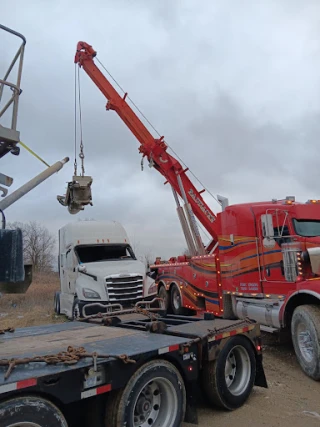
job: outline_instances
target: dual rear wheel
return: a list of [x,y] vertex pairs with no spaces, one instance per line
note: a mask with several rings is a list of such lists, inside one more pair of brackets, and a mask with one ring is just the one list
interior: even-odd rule
[[164,300],[162,308],[168,312],[170,313],[171,312],[176,315],[181,315],[185,314],[185,310],[182,305],[181,293],[177,285],[175,284],[176,283],[172,284],[169,291],[167,291],[163,285],[159,287],[158,296]]

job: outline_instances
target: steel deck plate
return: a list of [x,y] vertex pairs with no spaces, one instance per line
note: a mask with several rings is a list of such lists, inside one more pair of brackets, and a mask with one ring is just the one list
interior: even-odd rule
[[[155,334],[122,328],[98,326],[79,322],[71,322],[64,325],[51,325],[47,327],[25,328],[11,334],[8,340],[9,333],[6,337],[0,344],[0,359],[17,357],[21,358],[53,354],[66,350],[69,345],[76,347],[80,346],[85,348],[88,353],[92,353],[120,355],[125,354],[132,357],[178,344],[186,343],[188,339],[184,338]],[[92,358],[86,358],[73,365],[47,365],[43,363],[32,363],[15,367],[8,380],[4,380],[4,375],[8,367],[0,367],[0,386],[6,384],[56,373],[74,370],[87,366],[92,366]],[[108,363],[109,359],[98,363]],[[58,340],[60,335],[63,341]]]
[[237,323],[240,325],[243,324],[243,320],[235,321],[237,320],[216,319],[212,320],[202,320],[195,322],[191,324],[185,324],[172,326],[167,329],[175,333],[180,333],[196,335],[200,337],[204,337],[209,334],[209,332],[217,330],[216,334],[220,334],[219,328],[223,328],[222,332],[226,332],[238,328]]

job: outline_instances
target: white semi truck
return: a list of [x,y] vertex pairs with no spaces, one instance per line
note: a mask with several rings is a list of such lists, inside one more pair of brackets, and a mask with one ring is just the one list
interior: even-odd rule
[[[136,258],[125,229],[118,221],[76,221],[66,225],[59,230],[59,269],[61,290],[55,294],[54,305],[56,313],[66,315],[72,319],[83,314],[83,307],[92,303],[99,303],[106,305],[119,303],[124,307],[132,307],[137,301],[152,299],[157,295],[157,288],[154,280],[148,275],[145,264]],[[101,306],[96,305],[92,308],[87,306],[86,313],[93,314],[92,310],[101,310]]]

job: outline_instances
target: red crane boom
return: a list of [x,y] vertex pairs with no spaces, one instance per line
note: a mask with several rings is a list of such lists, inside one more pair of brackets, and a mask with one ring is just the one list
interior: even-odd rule
[[[78,42],[77,49],[74,62],[84,69],[88,75],[108,100],[106,107],[107,110],[114,110],[135,136],[140,143],[139,151],[166,179],[166,183],[170,183],[173,189],[174,196],[177,192],[187,205],[187,215],[192,227],[197,230],[194,217],[193,212],[201,223],[210,234],[214,242],[217,242],[218,238],[214,223],[216,219],[215,215],[207,205],[200,194],[205,190],[199,192],[188,177],[186,173],[188,169],[184,169],[177,159],[176,159],[167,152],[168,147],[165,142],[163,136],[159,138],[154,138],[126,101],[127,92],[122,98],[105,76],[95,64],[94,59],[97,53],[90,45],[85,42]],[[200,235],[197,231],[196,241],[198,238],[197,254],[200,247],[204,251]],[[179,203],[176,196],[176,203]]]

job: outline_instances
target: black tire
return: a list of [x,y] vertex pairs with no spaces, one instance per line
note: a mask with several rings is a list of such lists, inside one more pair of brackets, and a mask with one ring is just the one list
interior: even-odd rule
[[133,427],[137,418],[141,423],[146,421],[157,427],[180,427],[185,415],[186,403],[186,393],[183,380],[178,370],[170,363],[164,360],[152,360],[141,367],[137,371],[130,379],[125,389],[114,392],[110,395],[106,406],[105,427]]
[[182,315],[184,314],[184,310],[182,306],[181,296],[180,291],[177,285],[175,284],[174,283],[171,287],[170,292],[170,299],[172,310],[175,315]]
[[55,292],[54,297],[54,313],[58,312],[56,311],[57,307],[57,300],[56,302],[57,296],[57,292]]
[[167,312],[171,311],[170,310],[170,303],[169,294],[165,288],[165,286],[160,286],[158,293],[158,296],[164,300],[164,305],[163,310],[165,310]]
[[79,302],[78,298],[75,298],[72,307],[72,312],[70,320],[74,321],[77,320],[78,317],[80,317],[80,313]]
[[60,313],[60,292],[56,292],[54,298],[54,309],[55,313],[59,315]]
[[17,425],[25,423],[30,423],[42,427],[69,427],[61,411],[51,402],[41,397],[31,396],[26,396],[24,397],[19,397],[7,400],[0,403],[0,409],[1,419],[0,423],[1,427],[7,427],[13,425]]
[[[233,410],[242,406],[248,398],[252,390],[254,384],[256,372],[256,364],[255,353],[252,345],[248,339],[243,336],[236,336],[229,339],[219,354],[217,359],[213,361],[205,363],[201,372],[201,385],[208,402],[212,405],[229,410]],[[225,370],[226,366],[230,374],[227,376]]]
[[301,367],[305,374],[316,381],[320,381],[320,307],[316,305],[304,305],[296,308],[293,313],[291,324],[291,332],[293,345],[297,359]]

